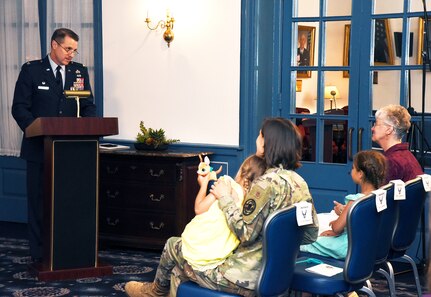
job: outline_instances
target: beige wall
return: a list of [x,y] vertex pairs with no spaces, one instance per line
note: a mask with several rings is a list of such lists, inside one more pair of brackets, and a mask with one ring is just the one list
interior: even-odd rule
[[[179,139],[183,142],[231,145],[239,145],[239,87],[240,65],[240,0],[190,0],[178,1],[124,0],[122,1],[103,1],[103,57],[104,79],[104,116],[119,117],[120,134],[114,137],[118,139],[134,140],[139,130],[139,123],[142,119],[147,127],[164,128],[168,137]],[[175,38],[169,49],[162,38],[163,30],[151,31],[147,29],[145,21],[147,14],[155,21],[165,17],[167,7],[175,19],[174,30]]]

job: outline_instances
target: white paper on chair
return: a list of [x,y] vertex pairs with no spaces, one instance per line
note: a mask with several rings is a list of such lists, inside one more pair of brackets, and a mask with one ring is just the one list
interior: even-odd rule
[[305,269],[306,271],[322,275],[326,276],[331,277],[339,273],[343,272],[343,268],[338,267],[323,263],[316,265]]
[[431,176],[428,174],[422,174],[424,175],[419,175],[422,179],[423,185],[426,192],[430,192],[431,190]]

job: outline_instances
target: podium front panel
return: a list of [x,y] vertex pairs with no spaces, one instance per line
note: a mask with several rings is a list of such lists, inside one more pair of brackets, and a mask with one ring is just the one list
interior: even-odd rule
[[53,163],[52,199],[51,256],[52,270],[92,267],[97,266],[98,192],[98,140],[54,140],[53,145]]

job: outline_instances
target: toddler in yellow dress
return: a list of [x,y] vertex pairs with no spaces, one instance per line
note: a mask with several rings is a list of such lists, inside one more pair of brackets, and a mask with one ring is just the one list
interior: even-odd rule
[[[228,227],[224,213],[219,208],[217,200],[212,193],[207,194],[207,189],[210,177],[208,173],[207,175],[198,175],[198,180],[200,184],[200,189],[196,197],[195,204],[195,211],[196,215],[186,226],[181,236],[182,240],[182,251],[184,258],[193,269],[201,271],[214,268],[221,264],[233,251],[238,246],[239,240],[232,231]],[[254,179],[264,174],[266,168],[264,160],[254,155],[250,155],[242,164],[234,180],[230,177],[226,175],[219,179],[225,179],[231,182],[234,197],[238,206],[242,206],[242,202]]]

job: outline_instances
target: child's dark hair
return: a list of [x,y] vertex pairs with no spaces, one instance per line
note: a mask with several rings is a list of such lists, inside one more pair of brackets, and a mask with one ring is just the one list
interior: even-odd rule
[[377,189],[383,186],[385,180],[386,170],[386,158],[379,152],[371,150],[367,150],[365,151],[361,151],[356,154],[353,161],[356,168],[364,173],[364,181],[370,183]]
[[237,177],[239,177],[243,180],[244,184],[244,188],[247,193],[250,188],[250,186],[253,181],[258,177],[264,174],[266,170],[266,165],[264,159],[261,158],[255,155],[252,155],[245,159],[240,168],[237,174]]

